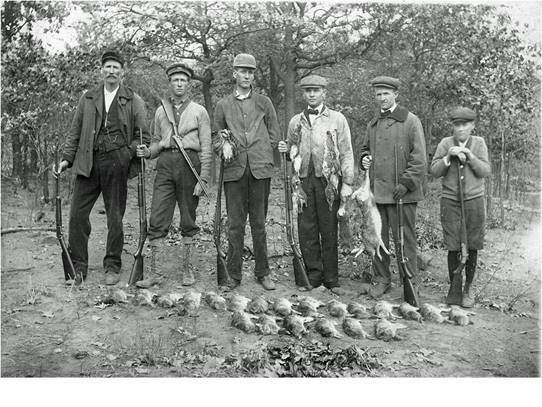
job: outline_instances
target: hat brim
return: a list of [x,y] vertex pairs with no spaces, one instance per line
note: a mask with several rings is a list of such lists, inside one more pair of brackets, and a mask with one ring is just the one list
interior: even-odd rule
[[173,75],[180,74],[186,75],[190,80],[192,77],[192,73],[188,72],[190,71],[182,70],[177,70],[167,74],[170,79]]
[[385,88],[394,90],[398,90],[398,87],[389,84],[383,83],[376,83],[372,84],[372,87],[377,88]]
[[313,89],[326,88],[326,86],[324,85],[317,85],[311,84],[309,85],[301,85],[299,86],[303,89]]
[[256,66],[250,65],[235,65],[234,68],[242,68],[251,69],[255,70],[256,68]]
[[118,62],[121,66],[122,68],[124,65],[124,61],[120,60],[120,59],[113,56],[107,56],[107,57],[102,59],[102,65],[103,65],[108,61],[113,61]]
[[475,119],[459,118],[454,118],[456,119],[451,119],[452,123],[465,122],[471,122],[475,121]]

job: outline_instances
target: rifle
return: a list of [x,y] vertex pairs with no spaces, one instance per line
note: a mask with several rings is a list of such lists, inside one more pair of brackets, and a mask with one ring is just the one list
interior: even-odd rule
[[[145,162],[143,156],[140,159],[140,170],[138,176],[138,196],[139,218],[139,226],[140,230],[138,246],[135,254],[134,255],[134,263],[128,281],[128,285],[132,285],[143,279],[144,257],[143,251],[147,235],[146,201],[145,194]],[[142,131],[140,128],[139,132],[140,140],[140,144],[143,144]]]
[[[408,266],[408,259],[404,255],[404,224],[403,203],[402,199],[399,199],[396,204],[398,219],[399,247],[399,251],[398,255],[399,259],[399,271],[403,286],[403,296],[405,301],[411,305],[417,307],[419,303],[419,299],[415,289],[411,281],[413,274]],[[395,171],[395,185],[398,185],[398,166],[397,145],[394,145]]]
[[200,176],[194,167],[191,161],[182,144],[182,140],[179,136],[177,128],[172,112],[168,107],[168,102],[162,99],[161,98],[161,103],[164,110],[169,121],[172,126],[174,133],[172,137],[182,154],[189,166],[193,174],[197,180],[201,187],[205,197],[210,198],[205,183]]
[[[69,248],[64,239],[62,221],[62,201],[60,195],[60,173],[56,173],[55,192],[55,201],[56,235],[61,247],[62,252],[61,254],[64,272],[65,280],[75,280],[78,286],[82,281],[82,275],[76,273],[71,257]],[[55,172],[58,168],[59,163],[58,160],[58,135],[56,138],[56,143],[54,160],[56,165]]]
[[449,304],[461,305],[463,296],[462,289],[463,291],[463,279],[462,272],[466,264],[468,256],[466,224],[464,209],[464,201],[462,180],[463,176],[462,166],[458,158],[457,162],[458,170],[458,184],[460,204],[461,216],[460,246],[461,250],[461,260],[459,266],[453,271],[453,275],[449,291],[446,298],[446,303]]
[[218,186],[214,220],[213,232],[214,242],[217,252],[217,282],[219,286],[228,286],[231,280],[227,269],[226,260],[226,256],[221,247],[221,204],[224,173],[224,162],[222,158],[220,165]]
[[292,249],[293,255],[293,267],[296,286],[305,287],[309,290],[312,288],[307,275],[306,268],[301,252],[295,240],[294,229],[292,221],[292,211],[291,188],[287,165],[286,153],[282,153],[282,161],[284,180],[285,201],[286,213],[286,232],[288,241]]

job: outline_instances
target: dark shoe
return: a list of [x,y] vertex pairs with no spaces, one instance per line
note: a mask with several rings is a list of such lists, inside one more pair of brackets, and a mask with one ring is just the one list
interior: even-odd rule
[[105,279],[105,284],[108,285],[113,285],[117,284],[120,280],[120,273],[109,271],[110,272],[106,272]]
[[148,278],[143,280],[138,281],[135,283],[136,287],[140,288],[144,288],[146,289],[151,287],[154,285],[158,285],[159,283],[160,282],[156,279],[152,278]]
[[471,308],[474,306],[475,300],[473,295],[472,295],[470,290],[468,291],[464,291],[461,305],[464,308]]
[[266,275],[266,276],[258,278],[258,281],[262,286],[265,290],[275,290],[276,288],[275,284],[271,279],[269,275]]
[[241,283],[241,280],[234,279],[232,278],[227,285],[220,285],[218,288],[221,293],[223,293],[231,291],[238,287]]
[[369,290],[369,296],[373,298],[373,299],[377,299],[390,290],[392,284],[388,283],[377,283],[376,285],[372,286]]

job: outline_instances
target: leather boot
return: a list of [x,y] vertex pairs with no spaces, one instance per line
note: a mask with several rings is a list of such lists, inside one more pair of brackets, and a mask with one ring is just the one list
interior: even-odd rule
[[192,286],[195,282],[195,277],[191,267],[191,253],[193,245],[193,241],[192,237],[182,237],[182,243],[183,245],[181,258],[182,276],[182,286]]
[[459,266],[460,262],[460,252],[458,251],[448,251],[447,263],[448,263],[449,282],[453,281],[454,270]]
[[472,292],[472,285],[474,278],[476,269],[477,259],[477,250],[469,250],[468,258],[465,269],[466,278],[465,279],[465,284],[464,288],[463,293],[462,307],[467,308],[473,308],[475,301],[474,295]]
[[158,282],[156,280],[154,277],[156,273],[156,261],[158,250],[158,242],[154,240],[148,243],[148,256],[145,263],[145,279],[136,282],[136,287],[141,288],[149,288]]

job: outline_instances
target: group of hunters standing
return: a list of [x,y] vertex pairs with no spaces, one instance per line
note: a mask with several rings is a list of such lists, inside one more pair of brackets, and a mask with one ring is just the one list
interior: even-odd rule
[[[355,160],[348,123],[344,115],[326,105],[327,79],[317,75],[305,76],[299,83],[308,106],[290,120],[286,141],[282,140],[280,127],[274,106],[268,97],[255,91],[253,86],[256,61],[251,54],[238,54],[233,61],[234,91],[217,102],[212,124],[205,108],[190,99],[190,84],[195,72],[185,64],[177,63],[166,68],[170,95],[155,112],[152,138],[148,131],[145,105],[141,97],[122,83],[125,61],[117,51],[106,51],[101,58],[103,83],[81,95],[63,150],[63,157],[54,172],[55,176],[72,166],[76,174],[69,220],[69,244],[71,257],[80,283],[88,276],[88,241],[91,230],[89,215],[101,192],[104,200],[108,233],[104,260],[105,284],[114,285],[120,281],[121,257],[124,242],[123,221],[126,205],[128,179],[138,174],[139,159],[157,159],[148,237],[149,259],[153,267],[173,219],[175,205],[179,206],[182,247],[179,261],[183,285],[192,285],[196,281],[191,265],[195,236],[200,230],[196,221],[196,209],[203,190],[171,136],[177,133],[190,160],[205,184],[211,179],[213,152],[222,158],[223,141],[212,136],[212,131],[229,130],[236,142],[236,156],[224,162],[224,185],[228,222],[227,268],[231,278],[224,290],[232,290],[241,283],[245,227],[249,215],[255,261],[254,275],[265,290],[276,289],[270,273],[267,251],[266,221],[271,180],[274,170],[274,149],[285,154],[297,142],[301,161],[298,171],[307,206],[298,215],[299,243],[311,288],[323,286],[337,295],[344,295],[338,280],[338,207],[352,194],[355,175]],[[389,248],[390,227],[396,247],[399,237],[396,201],[402,199],[404,211],[404,255],[408,260],[410,270],[417,271],[416,209],[424,194],[427,159],[423,127],[418,117],[397,103],[400,80],[380,75],[370,81],[379,110],[368,124],[359,159],[359,170],[369,171],[370,186],[382,221],[382,241]],[[484,198],[484,178],[490,174],[487,148],[483,138],[473,135],[476,113],[467,107],[458,107],[450,113],[454,135],[441,139],[429,169],[433,176],[442,178],[441,219],[451,281],[461,259],[462,220],[467,226],[468,255],[461,306],[473,307],[474,299],[471,288],[476,268],[477,251],[483,248],[485,215]],[[364,282],[371,297],[378,298],[391,288],[390,255],[380,252],[382,256],[373,256],[373,280]],[[328,168],[335,168],[338,176],[337,188],[328,188]],[[165,110],[173,111],[176,133]],[[326,154],[326,143],[332,143],[333,154]]]

